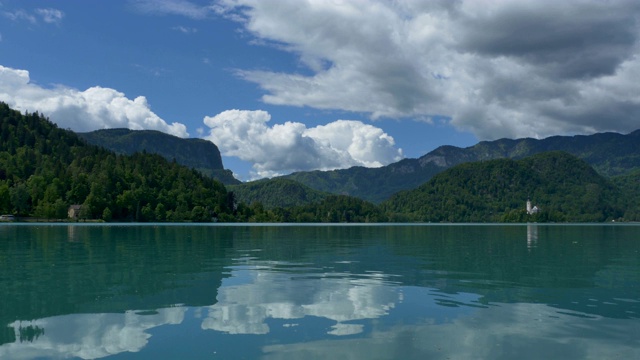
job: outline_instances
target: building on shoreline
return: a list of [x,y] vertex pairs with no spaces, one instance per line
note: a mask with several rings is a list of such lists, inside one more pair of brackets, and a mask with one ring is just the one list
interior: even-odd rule
[[80,205],[70,205],[68,209],[68,218],[74,220],[78,220],[82,206]]
[[526,210],[528,215],[532,215],[537,213],[541,210],[536,206],[532,206],[532,204],[530,200],[528,199],[526,203]]

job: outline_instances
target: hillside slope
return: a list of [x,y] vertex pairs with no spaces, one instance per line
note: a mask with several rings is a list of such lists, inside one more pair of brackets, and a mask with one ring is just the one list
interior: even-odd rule
[[233,205],[223,184],[184,166],[171,162],[155,154],[137,153],[133,155],[119,155],[100,147],[88,144],[73,132],[61,129],[39,114],[21,114],[0,102],[0,212],[24,216],[35,216],[41,218],[66,218],[69,205],[82,205],[79,218],[131,221],[211,221],[212,216],[232,220]]
[[539,140],[528,138],[515,140],[505,139],[481,142],[473,146],[465,148],[450,146],[442,146],[417,159],[407,159],[379,168],[368,168],[356,167],[341,170],[302,172],[292,174],[284,177],[298,181],[314,189],[331,193],[355,196],[376,203],[382,202],[396,192],[412,189],[424,183],[437,174],[453,166],[463,163],[504,158],[519,159],[549,151],[563,151],[584,160],[602,175],[607,177],[626,174],[636,169],[640,169],[640,129],[627,135],[615,133],[603,133],[585,136],[556,136]]
[[319,202],[331,194],[320,192],[298,182],[288,179],[278,179],[265,179],[238,185],[229,186],[229,190],[233,192],[237,202],[249,205],[256,203],[261,203],[266,209],[270,209],[280,207],[285,208],[310,204]]
[[133,130],[118,128],[120,129],[105,129],[84,133],[77,134],[91,144],[100,146],[119,154],[131,155],[137,152],[146,152],[160,155],[169,161],[175,161],[179,164],[195,169],[226,184],[236,184],[240,183],[229,170],[224,170],[222,159],[218,147],[212,142],[202,139],[191,138],[185,139],[154,130]]
[[[563,221],[603,221],[623,217],[622,194],[610,181],[600,175],[585,162],[572,155],[562,152],[549,152],[518,160],[500,159],[461,164],[444,171],[416,189],[398,193],[380,206],[397,220],[436,222]],[[525,205],[528,198],[542,210],[534,215],[527,215]]]

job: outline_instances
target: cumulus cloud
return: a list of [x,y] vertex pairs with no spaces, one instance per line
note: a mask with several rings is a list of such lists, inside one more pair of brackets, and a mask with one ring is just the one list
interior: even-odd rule
[[402,150],[395,147],[394,139],[379,128],[358,121],[342,120],[308,129],[305,124],[297,122],[289,122],[268,126],[271,116],[267,111],[228,110],[211,117],[205,117],[204,122],[211,130],[206,138],[214,142],[225,156],[233,156],[254,163],[253,168],[257,177],[268,177],[290,172],[319,169],[326,170],[355,166],[378,167],[400,160],[402,156]]
[[62,128],[69,128],[75,131],[82,132],[105,128],[127,128],[135,130],[150,129],[157,130],[177,136],[188,137],[186,126],[176,122],[168,124],[151,110],[145,97],[139,96],[132,100],[128,98],[124,94],[113,89],[100,87],[92,87],[84,91],[60,86],[52,88],[46,88],[32,83],[28,71],[5,67],[0,65],[0,100],[21,111],[37,111],[43,113]]
[[238,69],[238,76],[257,84],[266,91],[262,101],[272,104],[367,112],[373,118],[384,117],[426,119],[445,117],[458,129],[471,131],[481,140],[501,137],[542,137],[555,134],[635,130],[640,113],[640,82],[634,81],[640,72],[639,22],[640,4],[636,1],[616,1],[582,0],[567,2],[528,0],[480,1],[475,0],[418,2],[414,1],[361,0],[353,1],[292,0],[221,0],[217,12],[237,21],[264,44],[271,44],[297,55],[309,71],[296,73],[249,69]]

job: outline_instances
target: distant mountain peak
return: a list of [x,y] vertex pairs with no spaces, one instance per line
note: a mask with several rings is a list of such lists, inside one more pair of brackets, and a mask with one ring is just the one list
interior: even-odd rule
[[469,147],[463,148],[447,145],[441,146],[417,159],[405,159],[380,168],[367,169],[353,168],[333,171],[329,173],[320,171],[295,173],[287,176],[317,190],[338,194],[346,194],[376,203],[383,201],[396,192],[412,189],[424,183],[437,174],[453,166],[463,163],[505,158],[518,159],[549,151],[564,151],[585,161],[602,175],[607,176],[626,174],[640,167],[640,129],[626,135],[609,132],[590,135],[556,136],[543,139],[526,138],[516,139],[504,138],[492,141],[483,141]]
[[196,138],[182,138],[155,130],[132,130],[124,128],[115,128],[113,129],[103,129],[85,133],[78,133],[79,136],[89,143],[100,146],[120,154],[131,154],[143,151],[160,155],[170,161],[175,159],[177,163],[193,168],[226,184],[236,184],[240,182],[233,177],[230,171],[224,169],[220,152],[215,144],[207,140]]

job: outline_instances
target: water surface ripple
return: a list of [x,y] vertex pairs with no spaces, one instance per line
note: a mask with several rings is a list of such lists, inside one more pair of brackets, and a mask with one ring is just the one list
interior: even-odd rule
[[181,225],[171,224],[116,224],[102,225],[0,224],[0,358],[5,359],[154,359],[163,358],[216,359],[542,359],[640,359],[640,225],[357,225]]

